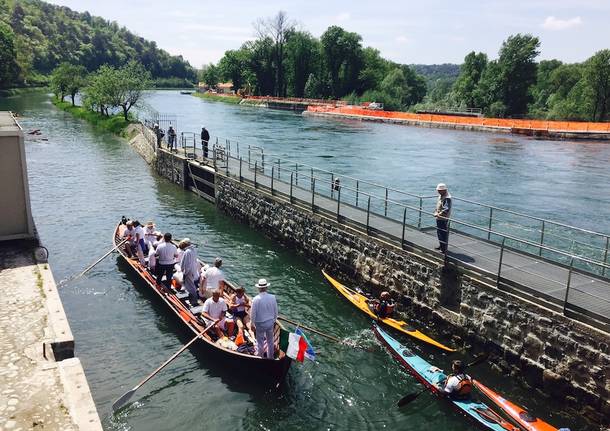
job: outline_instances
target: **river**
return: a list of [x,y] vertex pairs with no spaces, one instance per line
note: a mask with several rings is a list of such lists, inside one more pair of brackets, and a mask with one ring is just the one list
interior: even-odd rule
[[[205,358],[205,351],[188,351],[136,394],[136,402],[116,415],[111,414],[111,403],[183,345],[190,338],[113,255],[84,277],[62,288],[60,292],[98,410],[106,430],[143,430],[242,429],[251,430],[344,429],[467,430],[471,425],[426,392],[402,410],[394,405],[404,395],[420,388],[374,340],[367,321],[325,284],[317,267],[295,252],[281,247],[255,231],[228,218],[211,204],[156,176],[150,167],[121,139],[97,131],[86,123],[54,108],[46,94],[34,93],[0,100],[0,109],[17,111],[24,130],[41,129],[42,135],[25,139],[33,214],[41,239],[50,251],[50,264],[58,281],[80,271],[110,248],[113,226],[122,215],[153,221],[179,238],[187,236],[199,245],[199,253],[206,261],[222,255],[227,278],[251,287],[260,276],[269,279],[283,314],[373,349],[368,351],[339,346],[313,335],[309,336],[319,354],[316,363],[294,364],[282,389],[267,392]],[[610,214],[608,198],[594,184],[608,184],[610,148],[607,144],[536,141],[487,134],[411,128],[389,125],[306,118],[290,113],[213,103],[167,91],[149,93],[147,102],[159,111],[178,114],[180,129],[196,131],[204,124],[213,134],[265,147],[271,151],[319,166],[424,193],[442,178],[463,195],[537,213],[585,227],[597,227],[588,214]],[[557,425],[594,430],[579,420],[551,410],[553,406],[540,395],[525,389],[483,364],[470,371],[483,381]],[[437,365],[447,367],[450,357],[401,339]]]

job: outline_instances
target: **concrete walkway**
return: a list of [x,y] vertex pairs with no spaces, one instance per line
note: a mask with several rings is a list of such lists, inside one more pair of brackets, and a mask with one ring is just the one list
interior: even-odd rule
[[[610,281],[573,270],[570,275],[569,268],[531,255],[506,249],[502,252],[499,244],[466,235],[451,229],[447,258],[462,267],[489,279],[501,288],[513,291],[529,299],[610,332]],[[326,196],[315,192],[314,199],[315,211],[337,219],[340,222],[364,230],[368,229],[370,234],[401,245],[403,234],[402,216],[400,221],[371,211],[367,220],[366,201],[362,200],[358,207],[343,203],[338,206],[336,196],[331,197],[328,190]],[[442,258],[442,254],[433,250],[438,244],[435,229],[418,229],[406,225],[402,247],[413,249]],[[311,207],[312,197],[309,178],[301,178],[299,187],[293,184],[292,190],[284,175],[281,181],[274,177],[273,189],[276,194],[286,197],[292,196],[299,205]],[[240,170],[239,160],[229,159],[228,165],[217,166],[220,172],[239,179]],[[254,168],[243,161],[241,171],[242,179],[254,184],[255,177]],[[257,185],[271,190],[271,177],[259,171],[255,174]],[[565,307],[566,293],[569,278],[569,290]],[[328,182],[325,187],[330,188]]]
[[66,349],[73,351],[73,341],[53,279],[47,264],[38,264],[34,261],[32,249],[13,242],[0,244],[0,383],[0,430],[102,430],[101,426],[80,361],[73,357],[56,361],[52,346],[59,339],[57,354],[69,355]]

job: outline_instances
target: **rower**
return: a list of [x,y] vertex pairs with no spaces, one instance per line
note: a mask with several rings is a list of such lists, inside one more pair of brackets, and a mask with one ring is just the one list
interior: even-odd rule
[[199,292],[201,297],[206,297],[206,290],[214,290],[219,289],[221,296],[223,296],[225,285],[225,280],[223,272],[220,268],[221,268],[222,264],[222,260],[220,257],[216,257],[213,266],[209,267],[202,275]]
[[250,307],[249,300],[245,294],[244,287],[239,286],[235,289],[235,293],[230,297],[229,309],[233,316],[237,319],[243,321],[247,314],[245,309]]
[[372,310],[378,317],[382,319],[386,318],[391,317],[394,311],[395,307],[395,303],[391,297],[390,293],[384,290],[381,294],[379,299],[375,299],[371,301],[371,306]]
[[472,384],[471,377],[465,373],[465,368],[461,360],[454,360],[452,363],[452,373],[448,376],[444,382],[439,382],[437,387],[441,390],[441,393],[446,395],[455,400],[467,400],[471,398]]
[[136,251],[136,235],[135,230],[133,226],[133,221],[129,220],[125,222],[126,228],[123,233],[122,237],[128,240],[125,244],[125,251],[128,257],[132,258]]
[[220,339],[224,336],[223,330],[226,330],[229,335],[232,335],[234,329],[232,320],[228,320],[225,318],[225,314],[228,308],[226,303],[223,298],[220,297],[220,290],[214,290],[211,297],[204,302],[202,312],[201,314],[205,321],[208,328],[214,321],[219,320],[215,328],[217,334]]

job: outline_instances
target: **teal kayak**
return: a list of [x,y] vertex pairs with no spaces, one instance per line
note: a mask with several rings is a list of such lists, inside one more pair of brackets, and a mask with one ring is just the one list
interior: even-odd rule
[[[440,395],[440,389],[435,385],[445,380],[446,376],[441,370],[426,361],[401,344],[381,329],[378,325],[373,324],[373,330],[376,336],[389,351],[406,369],[411,374],[431,392],[436,395]],[[518,428],[506,421],[484,403],[472,400],[454,400],[443,395],[442,398],[448,401],[458,412],[471,419],[482,428],[486,430],[501,431],[518,431]]]

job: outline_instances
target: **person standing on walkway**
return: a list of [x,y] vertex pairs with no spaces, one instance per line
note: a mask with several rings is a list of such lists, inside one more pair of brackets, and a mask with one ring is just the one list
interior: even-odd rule
[[447,253],[448,239],[449,233],[448,228],[452,205],[452,198],[445,183],[439,183],[436,188],[439,195],[434,214],[437,226],[437,235],[439,242],[439,246],[435,248],[443,253]]
[[176,133],[172,125],[170,125],[168,129],[168,146],[170,151],[172,151],[176,142]]
[[183,282],[185,288],[189,294],[189,301],[192,307],[198,306],[198,292],[195,281],[199,276],[199,266],[197,252],[194,247],[193,247],[189,238],[184,238],[179,244],[179,248],[184,251],[181,257],[180,266],[183,273]]
[[201,136],[202,145],[203,151],[203,157],[206,158],[208,157],[208,145],[210,138],[210,137],[209,133],[205,127],[202,127]]
[[258,287],[259,293],[252,301],[250,316],[251,320],[251,328],[255,331],[258,349],[258,355],[262,358],[274,359],[274,331],[275,323],[278,317],[278,309],[276,297],[266,292],[270,284],[264,279],[259,279],[258,283],[254,286]]

